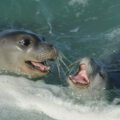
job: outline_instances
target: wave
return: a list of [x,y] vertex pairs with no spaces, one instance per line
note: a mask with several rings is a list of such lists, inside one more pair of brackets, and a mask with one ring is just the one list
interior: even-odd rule
[[[16,77],[1,75],[0,78],[0,114],[3,118],[2,120],[10,119],[14,120],[17,119],[15,118],[24,120],[29,118],[29,120],[37,119],[54,120],[75,120],[73,119],[80,120],[87,120],[91,119],[96,120],[101,120],[105,119],[110,120],[119,120],[120,114],[120,107],[115,105],[110,105],[108,104],[104,101],[98,101],[93,104],[91,101],[84,104],[79,102],[75,102],[74,94],[68,89],[64,89],[63,87],[52,85],[48,85],[40,81],[35,82],[21,77]],[[69,94],[73,94],[73,98],[69,96],[71,95]]]

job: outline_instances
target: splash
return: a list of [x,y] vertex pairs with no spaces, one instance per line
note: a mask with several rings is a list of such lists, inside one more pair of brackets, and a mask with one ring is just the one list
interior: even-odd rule
[[118,28],[115,28],[110,31],[106,34],[105,35],[106,38],[110,40],[118,39],[120,36],[120,27],[116,27]]
[[70,0],[69,3],[70,6],[77,5],[75,4],[81,5],[85,7],[88,3],[88,0]]
[[[63,88],[58,86],[51,85],[47,85],[40,81],[36,82],[31,81],[27,79],[20,77],[14,77],[1,75],[0,80],[0,112],[0,116],[2,116],[2,120],[6,119],[5,120],[9,118],[13,120],[18,119],[26,119],[33,120],[33,118],[51,120],[75,120],[73,119],[80,120],[87,120],[91,119],[96,120],[104,120],[102,119],[111,120],[118,120],[120,116],[120,110],[119,106],[111,105],[106,104],[104,101],[98,101],[94,105],[92,101],[85,104],[78,102],[75,103],[74,99],[74,95],[73,93],[73,98],[68,95],[72,94],[72,92],[67,89],[69,94],[64,94],[66,93],[66,89]],[[9,112],[10,116],[8,114]],[[16,117],[14,116],[17,115]]]

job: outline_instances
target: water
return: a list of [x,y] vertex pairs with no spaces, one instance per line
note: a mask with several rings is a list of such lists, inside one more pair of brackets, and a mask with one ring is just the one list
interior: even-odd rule
[[[120,25],[120,1],[118,0],[59,0],[31,0],[27,1],[23,0],[0,0],[0,31],[5,30],[11,28],[15,28],[28,29],[41,35],[45,36],[46,40],[51,43],[54,43],[56,47],[64,53],[70,61],[74,61],[80,57],[86,56],[90,56],[96,58],[101,58],[106,57],[119,49]],[[58,77],[58,72],[54,71],[56,73],[50,75],[45,78],[48,84],[44,84],[40,81],[34,82],[21,77],[0,76],[0,120],[7,120],[9,119],[14,120],[24,120],[28,119],[33,120],[74,120],[72,119],[81,120],[87,120],[91,119],[96,120],[119,120],[120,114],[120,109],[118,105],[113,104],[120,99],[116,99],[111,105],[104,100],[100,101],[88,101],[83,104],[80,100],[78,100],[82,98],[75,95],[67,88],[62,87],[54,84],[60,84],[61,82]],[[63,70],[61,73],[64,74]],[[62,82],[66,79],[64,78]]]
[[109,120],[118,120],[119,118],[120,108],[114,104],[109,105],[106,101],[99,100],[93,101],[88,101],[84,103],[82,103],[81,98],[82,96],[77,95],[73,92],[67,88],[62,87],[58,86],[50,85],[45,84],[40,81],[34,82],[21,77],[14,77],[1,75],[0,80],[0,112],[1,120],[15,120],[23,120],[27,119],[32,120],[55,120],[53,119],[60,120],[75,120],[73,119],[80,120],[86,120],[91,119],[96,120],[104,120],[102,119]]

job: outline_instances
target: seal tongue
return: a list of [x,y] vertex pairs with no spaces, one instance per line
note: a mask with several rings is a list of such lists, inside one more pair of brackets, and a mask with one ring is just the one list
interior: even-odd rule
[[33,66],[38,67],[36,68],[43,72],[46,72],[50,70],[50,67],[46,66],[39,62],[37,62],[31,61],[32,65],[35,65]]
[[84,64],[80,65],[80,69],[79,70],[76,74],[71,76],[72,75],[69,76],[70,80],[74,81],[73,82],[73,83],[87,85],[85,84],[89,84],[90,81],[88,77],[86,69],[86,65],[85,64],[83,65]]

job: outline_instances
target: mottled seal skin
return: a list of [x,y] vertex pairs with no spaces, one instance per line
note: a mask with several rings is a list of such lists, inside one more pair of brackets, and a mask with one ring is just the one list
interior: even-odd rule
[[3,73],[13,73],[19,75],[23,75],[30,78],[37,78],[46,75],[48,72],[49,74],[50,67],[45,64],[46,61],[50,60],[54,60],[57,58],[58,54],[58,52],[55,47],[51,44],[44,42],[43,38],[32,32],[23,30],[7,30],[9,31],[5,31],[0,34],[0,71]]

